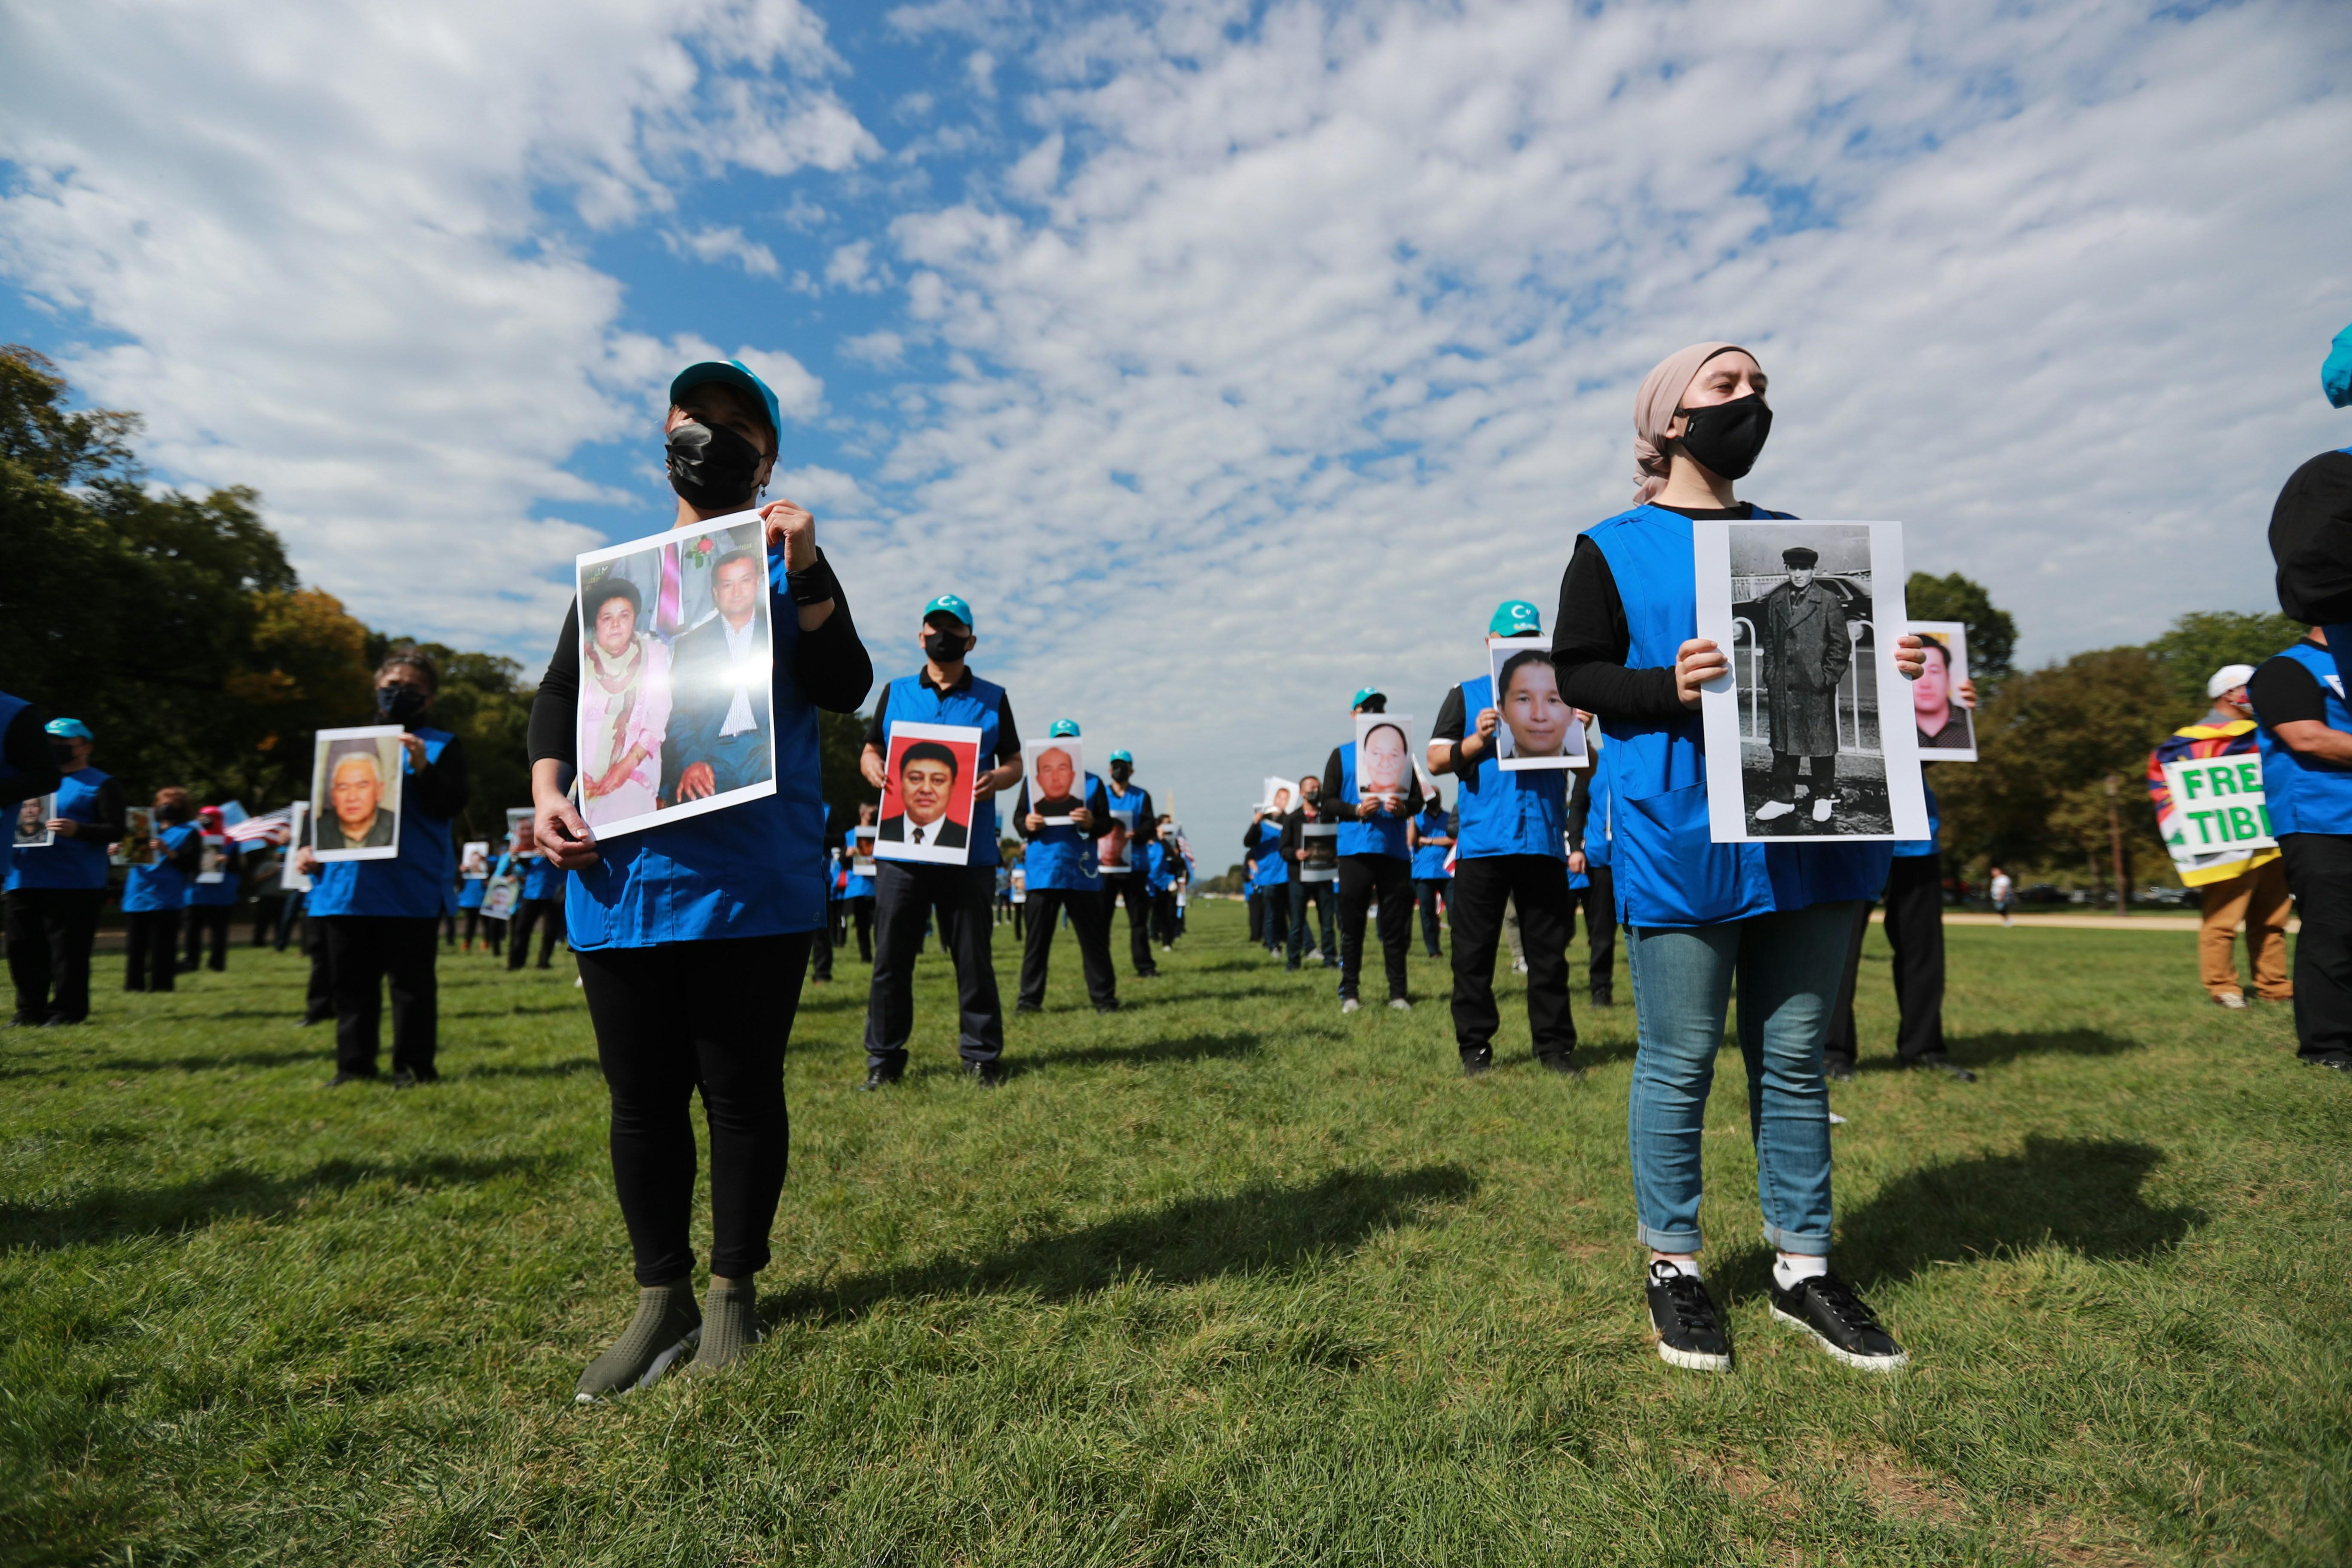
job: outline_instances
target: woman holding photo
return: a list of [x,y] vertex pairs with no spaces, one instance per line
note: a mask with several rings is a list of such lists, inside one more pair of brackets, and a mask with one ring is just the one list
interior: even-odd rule
[[[1748,352],[1725,342],[1684,348],[1648,373],[1635,398],[1637,504],[1580,535],[1563,581],[1553,651],[1563,697],[1600,716],[1608,742],[1599,755],[1612,795],[1615,887],[1628,923],[1639,1042],[1628,1115],[1639,1237],[1650,1250],[1647,1298],[1662,1358],[1679,1367],[1728,1371],[1730,1344],[1698,1270],[1702,1140],[1706,1105],[1735,979],[1766,1238],[1777,1252],[1769,1290],[1771,1310],[1848,1365],[1882,1371],[1905,1365],[1906,1354],[1850,1285],[1830,1271],[1831,1147],[1822,1047],[1855,909],[1885,885],[1891,847],[1873,842],[1714,844],[1709,834],[1706,767],[1739,763],[1706,755],[1699,710],[1701,688],[1729,672],[1727,651],[1698,637],[1692,520],[1779,518],[1734,497],[1772,428],[1765,373]],[[1903,637],[1895,660],[1906,679],[1920,674],[1919,639]]]
[[[583,1404],[647,1386],[690,1354],[690,1372],[706,1374],[731,1367],[760,1336],[754,1277],[771,1259],[769,1238],[786,1172],[789,1131],[782,1068],[812,944],[825,926],[827,889],[817,710],[855,713],[872,685],[872,667],[806,510],[784,500],[761,510],[773,657],[768,685],[776,793],[599,844],[566,794],[580,763],[577,721],[583,687],[579,604],[568,615],[532,710],[530,730],[537,845],[567,877],[565,918],[610,1094],[612,1164],[639,1289],[635,1315],[620,1337],[585,1369],[574,1395]],[[776,461],[781,420],[774,394],[739,362],[692,364],[673,380],[664,427],[678,528],[754,508]],[[709,1130],[713,1243],[707,1305],[696,1308],[689,1237],[698,1160],[690,1108],[698,1093]],[[625,671],[626,648],[600,640],[590,681]],[[614,765],[625,761],[637,742],[622,727],[604,749]],[[594,700],[608,714],[614,693],[609,686]]]

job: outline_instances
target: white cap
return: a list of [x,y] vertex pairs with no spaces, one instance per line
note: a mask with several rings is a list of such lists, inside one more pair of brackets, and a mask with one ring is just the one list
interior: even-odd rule
[[2216,671],[2207,682],[2206,694],[2209,700],[2219,700],[2230,691],[2244,686],[2255,672],[2254,667],[2242,663],[2226,666]]

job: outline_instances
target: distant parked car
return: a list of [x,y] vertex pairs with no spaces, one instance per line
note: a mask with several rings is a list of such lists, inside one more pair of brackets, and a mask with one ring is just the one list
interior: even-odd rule
[[2029,904],[2047,904],[2065,901],[2065,895],[2053,884],[2042,882],[2031,885],[2021,890],[2017,896],[2020,902]]

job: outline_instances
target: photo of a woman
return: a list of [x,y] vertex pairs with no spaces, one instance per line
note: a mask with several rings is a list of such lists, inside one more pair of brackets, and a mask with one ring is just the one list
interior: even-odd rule
[[643,615],[642,596],[635,583],[615,573],[584,588],[582,609],[588,633],[583,639],[580,710],[582,815],[593,826],[649,814],[658,809],[662,748],[671,712],[670,650],[660,639],[639,628]]
[[1572,710],[1559,694],[1556,672],[1548,649],[1535,648],[1513,652],[1503,663],[1495,685],[1502,723],[1509,737],[1508,748],[1500,752],[1498,761],[1565,758],[1571,734],[1581,735],[1572,721]]

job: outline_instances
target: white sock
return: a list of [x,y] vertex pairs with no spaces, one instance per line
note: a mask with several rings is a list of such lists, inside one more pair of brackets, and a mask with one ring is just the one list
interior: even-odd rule
[[1678,1273],[1695,1279],[1701,1278],[1701,1273],[1696,1259],[1681,1259],[1667,1258],[1655,1258],[1652,1259],[1653,1265],[1663,1263]]
[[1830,1271],[1826,1256],[1781,1254],[1777,1256],[1773,1267],[1775,1282],[1784,1290],[1793,1289],[1801,1279],[1825,1275]]

